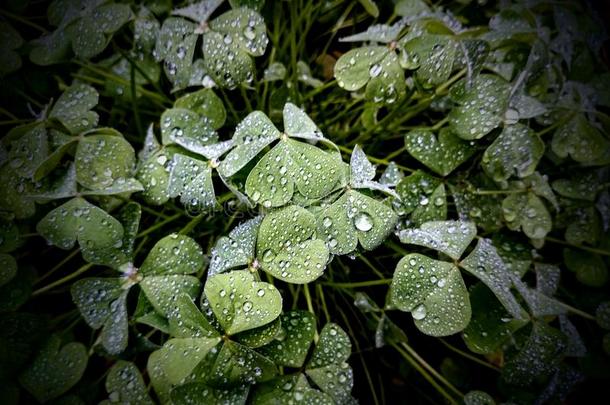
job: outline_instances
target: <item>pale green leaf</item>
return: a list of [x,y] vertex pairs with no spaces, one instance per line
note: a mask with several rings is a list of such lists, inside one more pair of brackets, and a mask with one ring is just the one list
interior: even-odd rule
[[177,301],[184,293],[193,299],[200,293],[200,282],[196,277],[187,275],[173,274],[168,275],[145,276],[139,285],[148,300],[159,314],[167,318],[173,316],[177,310]]
[[205,285],[204,292],[216,317],[227,334],[231,335],[265,325],[273,321],[280,315],[282,308],[282,298],[278,290],[271,284],[255,281],[254,277],[249,271],[234,271],[226,273],[218,274],[208,279]]
[[315,334],[315,316],[309,312],[305,311],[294,310],[285,312],[280,316],[281,324],[281,331],[270,343],[259,350],[262,354],[272,360],[276,365],[281,366],[296,368],[302,367],[304,363]]
[[201,89],[201,90],[186,94],[175,101],[174,106],[175,108],[186,109],[190,110],[207,119],[207,123],[214,129],[218,129],[224,125],[226,118],[226,111],[222,102],[212,89]]
[[425,223],[418,229],[406,229],[402,231],[399,236],[402,243],[413,244],[426,247],[437,250],[456,260],[460,258],[465,250],[470,244],[476,235],[476,227],[473,222],[457,221],[431,221]]
[[185,206],[188,211],[193,212],[209,211],[214,208],[217,203],[212,179],[212,167],[209,162],[198,160],[182,154],[177,153],[173,157],[167,189],[168,195],[172,197],[180,196],[180,202]]
[[142,274],[146,276],[155,275],[180,274],[190,274],[198,272],[203,266],[203,252],[199,244],[191,238],[187,236],[174,233],[167,236],[158,241],[153,247],[144,261],[141,267]]
[[99,96],[96,90],[92,87],[88,85],[80,83],[75,83],[65,90],[54,105],[49,114],[49,118],[56,119],[72,134],[77,134],[96,126],[99,118],[97,114],[90,110],[97,105]]
[[259,227],[263,217],[259,216],[242,223],[235,228],[225,237],[221,237],[217,242],[211,253],[211,258],[208,270],[208,277],[228,270],[237,268],[241,266],[247,266],[251,265],[255,258],[255,246]]
[[195,153],[201,154],[205,147],[218,141],[218,136],[213,126],[213,121],[205,115],[201,115],[194,111],[184,108],[173,108],[165,111],[161,117],[161,125],[162,143],[165,145],[172,143],[178,144],[186,149]]
[[176,301],[176,311],[172,312],[168,318],[171,337],[186,338],[214,337],[219,335],[218,331],[212,325],[187,294],[182,294]]
[[389,43],[397,39],[400,32],[404,26],[404,23],[400,22],[392,25],[380,24],[375,24],[368,27],[366,31],[345,37],[340,38],[340,42],[370,42]]
[[472,143],[462,140],[455,135],[448,129],[444,129],[439,132],[438,139],[430,130],[415,130],[410,132],[405,135],[405,145],[407,150],[411,155],[436,173],[442,176],[446,176],[467,160],[474,154],[475,150]]
[[327,323],[321,330],[318,341],[311,357],[306,367],[308,370],[315,369],[335,364],[342,364],[346,362],[351,353],[351,343],[347,334],[344,330],[334,323]]
[[171,403],[177,405],[217,404],[245,405],[249,390],[249,386],[225,388],[226,389],[209,386],[203,383],[197,382],[189,383],[175,387],[171,392]]
[[323,241],[315,238],[316,230],[316,220],[313,214],[304,209],[297,206],[289,206],[272,212],[265,217],[260,226],[257,244],[257,255],[261,268],[275,277],[287,282],[301,284],[311,282],[322,275],[329,257],[329,252]]
[[197,37],[195,33],[196,25],[181,18],[176,18],[170,17],[164,21],[158,36],[156,46],[153,54],[157,61],[163,61],[164,70],[169,80],[173,83],[175,88],[182,88],[188,86],[190,79]]

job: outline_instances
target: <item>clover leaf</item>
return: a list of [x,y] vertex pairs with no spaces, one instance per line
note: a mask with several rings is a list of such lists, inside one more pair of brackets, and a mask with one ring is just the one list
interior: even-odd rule
[[74,83],[64,91],[52,108],[49,113],[49,118],[58,120],[71,134],[76,134],[92,128],[96,126],[99,118],[97,113],[90,110],[98,104],[98,93],[94,88],[88,85],[80,83]]
[[472,144],[459,138],[448,129],[445,128],[439,132],[438,139],[430,130],[417,130],[411,131],[405,135],[405,145],[408,152],[415,158],[421,162],[434,172],[442,176],[446,176],[471,157],[475,151]]
[[502,211],[508,227],[512,230],[516,230],[521,229],[525,235],[533,239],[542,239],[552,230],[552,219],[546,207],[540,198],[531,192],[508,195],[502,202]]
[[45,402],[57,398],[78,383],[87,367],[88,357],[86,349],[82,343],[72,342],[62,345],[61,339],[56,335],[51,335],[31,363],[20,375],[19,379],[22,385],[40,402]]
[[597,128],[588,121],[583,114],[577,114],[570,120],[556,130],[551,143],[551,147],[554,153],[561,157],[567,157],[568,155],[577,162],[586,163],[593,162],[597,159],[602,157],[604,153],[610,146],[608,142]]
[[538,135],[524,125],[520,124],[505,127],[502,132],[486,150],[482,158],[482,167],[486,172],[494,181],[499,182],[505,181],[514,174],[521,178],[526,177],[533,174],[544,152],[544,144]]
[[315,316],[309,312],[303,311],[295,310],[285,312],[280,315],[281,332],[276,335],[275,339],[260,349],[260,353],[272,360],[276,365],[281,366],[297,368],[302,367],[305,362],[309,348],[314,338],[315,332]]
[[121,402],[136,403],[145,405],[154,404],[148,394],[146,386],[138,368],[133,363],[120,360],[111,367],[106,380],[105,386],[109,396],[109,400],[101,402],[105,405],[112,403]]
[[244,222],[233,229],[228,236],[220,238],[212,250],[210,264],[208,270],[208,277],[225,271],[243,266],[248,266],[252,265],[255,258],[255,247],[260,224],[264,217],[259,216]]
[[458,268],[453,264],[446,262],[435,260],[419,254],[410,254],[405,256],[398,262],[391,287],[391,301],[399,310],[411,312],[418,329],[424,333],[433,336],[447,336],[461,331],[468,325],[471,315],[470,303],[467,291]]
[[492,243],[488,239],[480,238],[475,248],[468,256],[459,263],[459,266],[473,275],[483,282],[496,296],[511,316],[516,319],[522,319],[522,310],[514,295],[511,293],[510,289],[513,285],[512,280],[513,277],[498,254]]
[[563,256],[565,264],[568,269],[576,274],[576,279],[582,284],[594,287],[600,287],[606,284],[609,278],[608,270],[602,258],[597,254],[586,253],[575,249],[570,249],[566,248],[563,252]]
[[0,53],[3,57],[0,63],[0,76],[3,77],[10,73],[14,72],[20,69],[22,63],[20,55],[15,51],[23,45],[24,41],[18,31],[14,29],[11,25],[5,22],[0,22]]
[[419,229],[412,228],[401,231],[399,236],[402,243],[415,244],[437,250],[456,260],[460,258],[465,250],[470,244],[476,235],[476,228],[474,223],[461,221],[432,221],[422,224]]
[[209,300],[211,308],[226,333],[231,335],[268,324],[280,315],[282,306],[282,298],[276,288],[267,283],[254,281],[254,277],[249,271],[233,271],[228,273],[218,274],[212,277],[206,282],[204,290],[205,296]]
[[178,405],[191,405],[194,398],[202,403],[245,404],[248,394],[248,387],[233,387],[226,389],[213,387],[199,382],[194,382],[175,387],[171,392],[171,403]]
[[257,386],[252,399],[252,403],[258,405],[264,405],[273,403],[288,404],[295,401],[301,401],[307,404],[331,404],[335,403],[331,397],[327,394],[312,388],[303,374],[290,375],[282,376]]
[[505,111],[508,105],[508,101],[510,90],[509,84],[498,76],[483,74],[474,79],[471,89],[462,90],[460,86],[465,86],[464,82],[458,83],[456,89],[451,90],[455,92],[461,91],[457,106],[449,113],[449,121],[452,129],[456,135],[463,139],[468,140],[478,139],[483,137],[502,123],[503,117],[501,116]]
[[329,252],[322,240],[316,238],[316,221],[314,215],[303,208],[292,205],[272,212],[263,219],[259,229],[256,252],[261,268],[275,277],[286,282],[301,284],[311,282],[322,275],[329,257]]
[[446,193],[444,185],[440,180],[422,171],[417,171],[402,179],[396,187],[396,191],[400,197],[398,209],[401,214],[411,214],[410,219],[413,224],[417,226],[429,221],[440,220],[444,220],[447,215],[447,210]]

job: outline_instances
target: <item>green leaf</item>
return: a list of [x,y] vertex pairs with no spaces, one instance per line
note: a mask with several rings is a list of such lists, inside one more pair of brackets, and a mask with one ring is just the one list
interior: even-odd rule
[[386,44],[396,40],[405,23],[399,22],[393,25],[381,24],[374,24],[368,27],[366,31],[345,37],[340,38],[340,42],[377,42]]
[[502,376],[508,383],[519,386],[530,386],[534,381],[542,379],[550,375],[558,364],[567,345],[565,336],[559,331],[542,322],[535,322],[530,336],[521,349],[519,353],[509,360],[505,365],[503,369]]
[[37,232],[51,243],[63,249],[69,249],[73,247],[76,240],[78,240],[80,247],[94,251],[121,244],[124,232],[121,223],[103,210],[89,203],[81,198],[75,198],[48,213],[37,225]]
[[220,337],[213,337],[209,338],[188,338],[170,339],[164,344],[162,348],[152,353],[148,359],[147,369],[153,386],[160,399],[164,402],[168,400],[172,387],[182,383],[193,371],[206,356],[220,341]]
[[347,361],[351,353],[351,343],[347,334],[344,330],[334,323],[327,323],[320,333],[319,339],[311,357],[307,365],[308,370],[327,366],[333,364],[341,364]]
[[175,337],[184,338],[215,337],[219,335],[218,331],[212,325],[187,294],[182,294],[176,301],[176,311],[172,312],[169,317],[169,322],[170,334]]
[[346,362],[341,364],[332,364],[318,368],[305,370],[307,375],[323,392],[327,394],[333,399],[334,403],[350,403],[355,400],[350,395],[353,385],[353,371]]
[[271,361],[250,348],[229,340],[224,343],[214,363],[211,373],[212,380],[216,386],[234,386],[251,384],[272,379],[277,373],[277,369]]
[[235,336],[235,340],[242,345],[252,348],[259,348],[268,344],[281,332],[281,322],[279,317],[272,322],[257,328],[242,332]]
[[574,249],[565,248],[563,252],[563,256],[566,267],[571,271],[576,273],[576,277],[578,281],[585,285],[593,287],[600,287],[606,284],[608,280],[608,270],[602,258],[598,255]]
[[517,230],[521,229],[525,235],[533,239],[543,239],[552,229],[552,219],[546,207],[541,199],[531,192],[526,193],[512,194],[506,197],[502,203],[502,211],[508,227],[512,230]]
[[533,174],[544,152],[545,147],[543,140],[529,128],[524,125],[516,124],[517,125],[506,126],[502,132],[486,150],[482,158],[482,167],[486,172],[494,181],[499,182],[505,181],[510,177],[515,174],[520,178],[526,177]]
[[[234,10],[229,10],[209,23],[212,30],[232,39],[231,44],[238,50],[245,52],[253,56],[262,56],[265,52],[268,41],[265,24],[261,15],[255,11],[247,8],[242,8]],[[227,57],[230,61],[228,54]],[[228,41],[222,41],[227,43]]]
[[193,62],[193,57],[197,40],[196,25],[181,18],[176,18],[170,17],[164,21],[158,36],[155,48],[153,54],[157,61],[164,61],[163,66],[167,77],[173,84],[175,89],[183,88],[189,85]]
[[601,132],[588,121],[583,114],[577,114],[569,121],[564,125],[558,128],[554,135],[551,143],[551,147],[554,153],[563,158],[569,156],[577,162],[586,163],[592,162],[602,157],[604,153],[610,146],[608,140],[604,138]]
[[244,222],[233,229],[228,236],[219,238],[215,246],[212,250],[210,264],[208,270],[209,277],[222,272],[244,266],[249,266],[255,260],[255,248],[257,236],[260,224],[263,218],[259,216]]
[[496,403],[492,397],[488,393],[481,391],[476,390],[470,391],[464,396],[464,405],[496,405]]
[[273,285],[263,282],[254,281],[254,277],[249,271],[234,271],[227,273],[217,274],[206,281],[204,292],[216,317],[227,334],[232,335],[268,324],[280,315],[282,307],[282,298],[279,292]]
[[295,368],[299,368],[303,366],[315,333],[315,317],[311,312],[295,310],[282,313],[280,317],[281,323],[281,330],[275,338],[268,344],[259,349],[260,353],[272,360],[276,365]]
[[475,184],[466,183],[457,185],[449,184],[451,192],[460,219],[475,222],[477,226],[488,232],[493,232],[498,230],[504,226],[502,218],[501,204],[504,196],[495,194],[488,195],[476,194]]
[[182,294],[186,294],[193,299],[200,293],[200,282],[196,277],[187,275],[169,274],[170,275],[147,276],[140,282],[140,286],[143,292],[154,308],[159,314],[167,318],[171,317],[177,310],[176,302]]
[[428,5],[422,0],[400,0],[396,3],[394,11],[397,15],[405,17],[417,16],[423,13],[427,13],[431,11]]
[[415,72],[415,78],[426,88],[430,88],[438,86],[442,84],[448,80],[452,72],[458,49],[457,43],[448,35],[440,35],[429,33],[423,33],[423,34],[402,44],[406,55],[401,54],[401,58],[405,58],[418,61],[418,66]]
[[157,275],[180,274],[190,274],[198,272],[203,266],[203,252],[198,243],[188,236],[173,233],[159,240],[153,247],[144,261],[141,267],[141,273],[146,276]]
[[141,208],[139,204],[134,202],[130,202],[123,206],[116,217],[123,227],[124,232],[120,247],[110,246],[103,248],[90,249],[88,248],[81,248],[81,252],[85,260],[91,263],[103,265],[119,269],[121,266],[131,262],[133,258],[133,249],[136,236],[138,231],[141,214]]
[[225,389],[212,387],[202,383],[194,382],[196,383],[188,383],[174,388],[171,392],[171,403],[177,405],[210,404],[222,404],[245,405],[249,390],[249,386],[239,387],[233,387]]
[[71,287],[72,300],[89,326],[94,329],[102,328],[101,339],[103,347],[111,354],[121,353],[127,346],[128,332],[126,302],[128,290],[122,288],[122,283],[120,279],[110,278],[85,278],[76,281]]
[[403,72],[395,52],[390,50],[386,47],[372,46],[352,49],[340,57],[334,68],[334,74],[339,86],[349,91],[356,91],[366,86],[365,94],[367,99],[377,103],[392,104],[405,96],[406,88]]
[[20,55],[15,50],[19,48],[23,45],[24,41],[18,31],[14,29],[11,25],[5,22],[0,22],[0,54],[2,54],[2,59],[0,63],[0,76],[3,77],[8,74],[16,71],[20,68],[22,63]]
[[380,177],[379,182],[381,184],[388,187],[395,187],[404,177],[403,173],[395,162],[391,161],[387,166],[385,170]]
[[300,374],[281,376],[268,382],[256,386],[252,399],[253,405],[268,405],[272,404],[287,405],[298,401],[304,404],[311,404],[330,405],[335,404],[331,397],[324,393],[311,388],[304,374]]
[[111,367],[106,380],[105,386],[108,393],[110,402],[135,403],[145,405],[153,403],[148,394],[146,386],[141,374],[135,364],[127,361],[120,360]]
[[552,182],[552,187],[559,195],[573,199],[589,201],[595,201],[595,198],[599,184],[598,180],[594,174],[589,172],[583,173],[579,172],[569,179],[559,179]]
[[86,368],[88,359],[87,351],[83,343],[71,342],[62,346],[61,339],[56,335],[52,335],[40,350],[30,365],[21,374],[19,378],[22,385],[40,402],[45,402],[58,397],[75,385],[81,378]]
[[424,333],[433,336],[448,336],[463,330],[469,323],[471,315],[469,296],[458,268],[450,263],[434,260],[419,254],[410,254],[405,256],[398,262],[391,287],[391,301],[400,310],[410,312],[418,329]]
[[449,129],[445,128],[438,134],[438,140],[432,132],[428,130],[414,130],[405,135],[405,143],[407,151],[415,158],[439,175],[446,176],[471,157],[475,151],[472,142],[467,142],[457,137]]
[[233,138],[235,148],[228,154],[219,167],[219,171],[223,176],[228,177],[232,176],[245,166],[265,148],[275,140],[279,138],[281,134],[268,117],[263,113],[259,111],[255,111],[247,115],[237,126]]
[[477,283],[471,288],[469,292],[472,309],[472,319],[465,329],[462,336],[469,350],[481,354],[490,354],[498,351],[501,347],[512,335],[517,330],[526,325],[528,321],[524,320],[511,319],[511,315],[507,312],[503,306],[494,295],[494,293],[482,283]]
[[286,68],[284,64],[280,62],[273,62],[266,68],[264,72],[263,81],[269,82],[274,81],[280,81],[285,79],[287,72]]
[[18,138],[10,142],[10,149],[8,155],[8,164],[15,169],[18,169],[18,173],[21,177],[32,178],[35,172],[48,156],[49,152],[49,148],[46,127],[41,123],[37,123],[26,127],[18,127],[11,131],[6,135],[10,138],[15,129],[23,128],[25,133],[20,134]]
[[184,108],[172,108],[163,112],[161,119],[161,124],[162,144],[167,145],[173,143],[177,144],[192,152],[207,156],[207,146],[217,142],[218,136],[213,125],[214,121],[205,115],[201,115],[194,111]]
[[[400,181],[396,187],[396,191],[400,198],[400,214],[403,215],[411,213],[417,219],[418,225],[432,219],[428,219],[439,213],[435,208],[430,209],[429,206],[433,205],[440,208],[447,203],[443,200],[444,192],[444,187],[439,179],[432,176],[422,171],[418,170]],[[432,196],[435,194],[441,198],[438,200]],[[445,219],[443,218],[433,218],[436,219]]]
[[287,282],[301,284],[311,282],[322,275],[329,257],[329,252],[323,241],[315,238],[316,228],[315,216],[303,208],[296,206],[288,206],[272,212],[265,217],[260,226],[257,244],[257,256],[262,269],[277,278]]
[[214,208],[217,204],[212,178],[212,167],[209,163],[180,154],[175,154],[173,157],[171,171],[168,183],[167,189],[169,197],[175,197],[180,196],[181,203],[191,212],[197,212],[208,211]]
[[595,312],[595,316],[597,324],[603,329],[610,330],[610,301],[605,301],[600,303]]
[[78,184],[93,190],[101,190],[119,186],[133,176],[135,169],[135,151],[128,141],[123,138],[120,134],[116,136],[95,133],[85,136],[78,144],[75,157],[76,172]]
[[17,273],[17,263],[15,259],[11,255],[3,253],[0,253],[0,286],[4,286],[7,283],[14,278]]
[[30,198],[26,196],[31,193],[33,188],[32,183],[20,176],[17,171],[19,169],[14,169],[9,165],[0,166],[0,188],[3,192],[0,195],[0,209],[15,216],[17,219],[31,217],[36,211],[35,202]]
[[570,243],[578,245],[583,243],[587,244],[595,245],[599,238],[601,227],[599,215],[594,207],[580,207],[575,209],[570,217],[572,219],[566,229],[565,234],[565,240]]
[[172,10],[172,15],[176,15],[185,17],[199,23],[206,22],[215,10],[219,7],[223,0],[209,0],[203,1],[193,2],[189,5],[185,7],[179,8]]
[[290,201],[295,191],[309,199],[319,199],[326,196],[337,187],[342,163],[337,155],[325,152],[315,146],[289,139],[283,139],[257,163],[248,176],[245,187],[247,195],[255,202],[260,203],[265,207],[276,207],[284,205]]
[[458,221],[433,221],[424,223],[419,229],[406,229],[400,232],[399,236],[402,243],[415,244],[437,250],[456,260],[458,260],[466,249],[470,244],[476,235],[476,227],[472,222]]
[[0,220],[0,253],[8,253],[13,251],[20,245],[20,241],[19,230],[15,223],[11,221]]
[[74,83],[64,91],[52,108],[49,114],[49,118],[58,120],[70,133],[75,134],[83,132],[96,126],[99,118],[98,114],[90,110],[97,105],[99,97],[97,91],[92,87],[88,85],[80,83]]
[[[502,116],[507,108],[510,89],[509,84],[498,76],[486,74],[477,77],[473,82],[472,88],[467,89],[459,101],[459,105],[452,110],[449,115],[449,120],[451,127],[456,135],[464,139],[469,140],[482,138],[492,130],[500,125],[503,118]],[[462,82],[456,86],[463,86],[466,85]]]
[[222,102],[212,89],[201,89],[201,90],[186,94],[175,101],[174,106],[175,108],[191,110],[200,116],[205,117],[208,124],[214,129],[218,129],[224,125],[226,118],[226,111]]
[[323,236],[330,253],[340,255],[347,254],[355,250],[359,240],[362,247],[367,250],[373,250],[383,242],[393,230],[399,218],[390,207],[374,199],[354,190],[350,190],[345,193],[332,204],[317,215],[317,225],[319,234]]
[[489,239],[480,238],[474,250],[464,259],[458,265],[480,280],[491,290],[513,318],[522,319],[522,309],[514,296],[510,290],[512,286],[512,276],[510,272],[506,267]]

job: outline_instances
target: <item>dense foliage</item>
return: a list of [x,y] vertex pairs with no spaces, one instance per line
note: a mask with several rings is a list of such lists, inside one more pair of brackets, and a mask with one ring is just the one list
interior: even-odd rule
[[0,403],[344,404],[359,403],[559,403],[603,391],[610,376],[610,294],[607,287],[610,250],[610,77],[606,34],[599,13],[587,3],[537,0],[482,2],[374,1],[370,0],[286,1],[238,0],[168,1],[56,0],[49,2],[9,1],[0,13],[1,82],[0,203]]

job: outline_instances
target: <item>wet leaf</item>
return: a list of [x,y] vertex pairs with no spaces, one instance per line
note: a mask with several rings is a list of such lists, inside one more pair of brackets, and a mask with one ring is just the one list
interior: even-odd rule
[[462,336],[469,350],[481,354],[490,354],[496,352],[512,335],[517,330],[526,325],[528,321],[524,320],[513,319],[496,297],[493,292],[482,283],[478,283],[471,288],[469,292],[472,309],[472,319],[465,329]]
[[171,403],[178,405],[193,405],[205,403],[214,404],[234,404],[236,405],[245,404],[248,396],[248,387],[234,387],[226,389],[212,387],[202,383],[194,382],[196,383],[188,383],[174,388],[171,392]]
[[405,256],[398,262],[391,287],[391,300],[398,309],[410,312],[418,329],[424,333],[433,336],[447,336],[461,331],[468,325],[471,315],[470,303],[467,291],[458,268],[451,263],[434,260],[419,254],[410,254]]
[[329,257],[329,252],[323,241],[315,238],[316,230],[316,220],[313,214],[304,209],[297,206],[289,206],[272,212],[265,217],[260,226],[257,244],[257,256],[262,269],[279,279],[288,282],[300,284],[311,282],[322,275]]
[[465,405],[495,405],[496,403],[492,397],[488,394],[482,391],[478,391],[469,391],[464,397],[464,401]]
[[45,402],[58,397],[75,385],[81,378],[87,366],[88,356],[84,345],[73,341],[62,346],[61,339],[56,335],[52,335],[40,350],[32,362],[21,374],[19,378],[22,385],[40,402]]
[[280,315],[282,307],[282,298],[279,292],[273,285],[263,282],[254,281],[254,277],[249,271],[233,271],[228,273],[217,274],[209,279],[205,285],[204,291],[213,312],[227,334],[231,335],[265,325],[271,322]]
[[252,398],[252,404],[259,405],[278,404],[287,405],[296,401],[302,402],[304,404],[311,404],[330,405],[335,403],[331,397],[324,393],[311,388],[306,377],[301,373],[296,375],[290,375],[282,376],[263,384],[257,386]]
[[167,236],[158,241],[153,247],[144,261],[140,270],[142,274],[146,276],[176,274],[190,274],[198,272],[203,266],[203,252],[200,246],[191,238],[187,236],[173,233]]
[[362,247],[367,250],[373,250],[383,242],[393,230],[398,220],[397,216],[390,207],[374,199],[354,190],[350,190],[345,193],[332,204],[317,215],[317,225],[319,234],[323,236],[326,241],[326,245],[332,254],[346,254],[356,250],[359,241]]
[[583,284],[593,287],[600,287],[606,284],[608,280],[608,270],[602,258],[598,255],[574,249],[564,249],[563,256],[566,267],[570,270],[576,273],[577,280]]
[[610,301],[605,301],[600,303],[595,312],[595,316],[597,324],[603,329],[610,330]]
[[109,402],[136,403],[144,405],[153,403],[147,392],[146,386],[138,368],[133,363],[121,360],[113,365],[108,374],[105,385],[109,396]]
[[402,231],[399,236],[402,243],[415,244],[437,250],[456,260],[460,258],[465,250],[470,244],[476,235],[476,227],[472,222],[454,221],[432,221],[424,223],[419,229],[406,229]]
[[232,341],[226,341],[223,345],[213,365],[210,376],[216,385],[223,386],[235,386],[252,384],[272,379],[277,373],[277,369],[273,362],[255,351],[247,347]]
[[80,246],[93,251],[121,244],[124,230],[120,222],[101,209],[80,198],[75,198],[48,213],[37,225],[37,232],[51,243],[63,249],[69,249],[74,246],[75,241],[78,240]]
[[482,167],[491,178],[497,182],[502,182],[514,175],[520,178],[526,177],[533,174],[544,152],[545,146],[540,137],[527,127],[517,123],[516,125],[506,126],[502,132],[486,150],[482,158]]
[[405,135],[405,143],[407,151],[415,158],[421,162],[434,172],[442,176],[446,176],[471,157],[475,151],[471,143],[465,141],[457,137],[449,129],[444,129],[439,132],[438,139],[431,131],[425,130],[414,130]]
[[[503,115],[507,107],[510,88],[509,84],[499,77],[487,74],[484,74],[477,77],[473,82],[473,87],[465,91],[459,101],[459,105],[452,110],[449,115],[449,122],[455,134],[464,139],[469,140],[482,138],[492,130],[500,125],[503,119]],[[456,84],[456,86],[464,86],[464,82]]]
[[284,312],[280,317],[281,323],[281,330],[270,343],[262,347],[259,351],[265,356],[272,360],[276,365],[295,368],[299,368],[303,366],[315,333],[315,316],[309,312],[296,310]]
[[233,229],[228,236],[220,238],[212,250],[210,264],[208,270],[208,277],[228,270],[247,266],[251,264],[255,258],[255,248],[257,236],[260,224],[263,218],[261,215],[242,223]]
[[[408,61],[403,63],[403,67],[416,68],[415,77],[425,88],[431,88],[441,85],[449,79],[458,53],[458,44],[448,35],[441,35],[425,32],[423,34],[403,43],[404,54],[400,56]],[[408,66],[412,64],[417,66]]]
[[552,219],[546,207],[540,198],[531,192],[527,193],[511,194],[504,199],[502,203],[502,211],[508,227],[512,230],[522,230],[524,234],[533,239],[542,239],[552,230]]
[[212,337],[219,336],[219,332],[212,325],[187,294],[182,294],[176,301],[176,310],[170,314],[169,321],[170,334],[174,337],[183,338],[189,338]]
[[178,153],[174,155],[169,179],[167,189],[169,197],[175,197],[180,196],[180,202],[191,212],[197,212],[208,211],[214,208],[217,203],[212,178],[212,168],[209,163],[183,155]]
[[98,104],[98,93],[94,88],[88,85],[80,83],[75,83],[64,91],[52,108],[49,114],[49,119],[57,119],[71,134],[77,134],[96,126],[99,118],[97,113],[90,110]]
[[194,276],[175,274],[168,275],[146,276],[139,284],[143,292],[156,311],[161,315],[167,318],[171,317],[177,310],[176,302],[182,294],[186,294],[193,299],[198,296],[201,286],[199,280]]
[[22,64],[21,56],[15,51],[23,45],[24,41],[18,31],[14,29],[11,25],[3,21],[0,25],[0,53],[2,56],[2,60],[0,63],[0,76],[3,77],[8,74],[19,70]]
[[201,89],[201,90],[186,94],[175,101],[174,107],[177,108],[190,110],[207,119],[207,123],[214,129],[218,129],[224,125],[226,118],[226,111],[222,102],[212,89]]
[[569,156],[576,161],[584,163],[592,162],[603,156],[604,152],[610,148],[609,142],[603,136],[599,130],[588,122],[584,115],[578,114],[555,132],[551,143],[551,147],[554,153],[561,157],[565,157]]
[[195,33],[196,25],[181,18],[176,18],[170,17],[164,21],[158,36],[155,48],[153,54],[157,61],[163,61],[163,65],[166,75],[173,84],[176,89],[184,88],[189,85],[197,37]]
[[512,277],[493,245],[488,239],[480,238],[474,250],[464,259],[458,265],[473,275],[483,282],[495,295],[512,317],[518,319],[522,319],[522,311],[521,307],[510,290],[512,286]]
[[422,171],[417,171],[402,179],[396,187],[396,191],[400,198],[399,210],[401,215],[408,214],[412,214],[412,220],[418,225],[431,220],[436,220],[445,219],[446,213],[446,206],[444,186],[439,179],[432,176]]
[[404,25],[401,21],[393,25],[377,24],[369,26],[366,31],[346,37],[340,39],[341,42],[370,42],[389,43],[396,40]]

